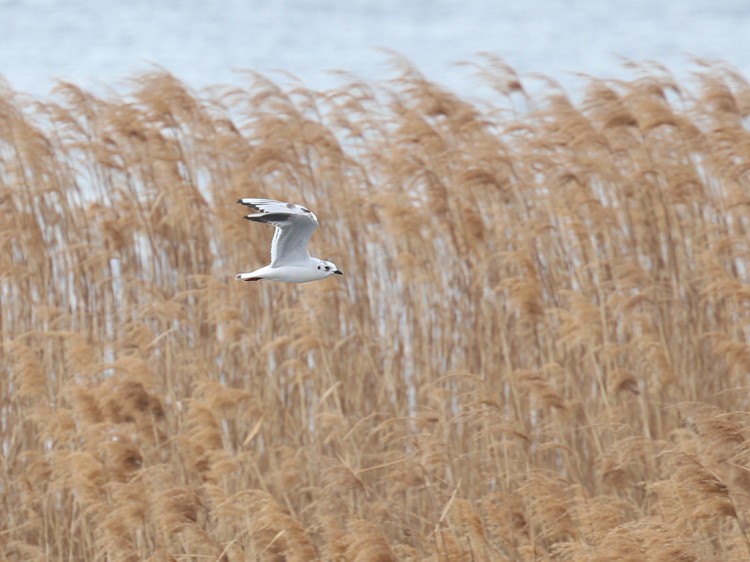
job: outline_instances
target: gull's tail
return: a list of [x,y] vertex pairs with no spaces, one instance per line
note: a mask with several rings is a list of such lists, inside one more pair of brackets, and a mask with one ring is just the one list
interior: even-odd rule
[[273,278],[270,274],[272,273],[272,269],[268,266],[265,266],[250,272],[237,274],[236,276],[236,280],[245,281],[258,281],[264,279]]

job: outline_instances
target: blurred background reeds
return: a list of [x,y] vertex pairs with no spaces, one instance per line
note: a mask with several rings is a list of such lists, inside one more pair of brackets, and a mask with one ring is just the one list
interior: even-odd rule
[[[393,80],[315,91],[249,74],[247,87],[192,90],[166,72],[136,75],[125,92],[96,95],[64,81],[44,102],[3,87],[0,96],[0,552],[4,560],[448,561],[743,560],[750,558],[746,521],[750,510],[750,269],[750,87],[743,77],[722,66],[698,66],[691,80],[676,81],[665,68],[643,67],[628,82],[591,78],[582,99],[572,100],[552,82],[530,94],[511,68],[492,60],[480,72],[497,97],[479,102],[445,91],[401,60]],[[313,254],[335,261],[346,276],[301,286],[235,282],[234,273],[266,264],[272,229],[243,221],[237,197],[273,197],[310,206],[322,223],[312,241]]]

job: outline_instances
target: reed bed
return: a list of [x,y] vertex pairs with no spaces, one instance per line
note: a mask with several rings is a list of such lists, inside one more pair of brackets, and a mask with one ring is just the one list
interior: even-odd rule
[[[692,79],[679,81],[657,65],[637,65],[629,82],[588,78],[584,96],[574,101],[544,77],[519,77],[500,60],[478,63],[478,78],[494,89],[494,97],[473,102],[441,89],[401,60],[389,82],[375,84],[349,79],[340,89],[318,92],[249,74],[247,87],[194,91],[162,72],[134,77],[125,92],[100,96],[63,82],[49,99],[33,99],[3,85],[0,97],[0,557],[6,560],[443,561],[747,560],[750,505],[750,269],[750,85],[728,67],[697,63]],[[314,254],[334,260],[346,276],[305,285],[235,282],[234,273],[266,264],[272,229],[243,221],[237,197],[270,197],[306,204],[323,224],[312,240]]]

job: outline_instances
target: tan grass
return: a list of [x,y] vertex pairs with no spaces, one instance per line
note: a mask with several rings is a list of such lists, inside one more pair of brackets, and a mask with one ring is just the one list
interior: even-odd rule
[[[663,68],[636,65],[633,81],[591,80],[581,102],[570,101],[551,81],[532,97],[512,68],[488,56],[476,71],[499,95],[491,102],[476,103],[444,91],[399,59],[394,80],[376,85],[354,81],[337,90],[316,92],[249,74],[248,88],[194,92],[165,72],[136,77],[126,94],[101,97],[63,82],[49,101],[31,99],[6,88],[0,94],[0,553],[6,560],[337,560],[342,561],[747,560],[750,477],[750,308],[750,85],[730,69],[700,65],[693,81],[679,82]],[[300,286],[236,283],[234,273],[267,260],[270,231],[247,227],[233,201],[251,194],[306,203],[320,216],[322,227],[313,239],[315,254],[332,258],[345,272],[344,278]]]

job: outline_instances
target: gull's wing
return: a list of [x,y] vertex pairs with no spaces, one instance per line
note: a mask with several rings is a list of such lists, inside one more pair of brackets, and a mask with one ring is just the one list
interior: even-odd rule
[[245,216],[245,219],[274,225],[276,229],[271,246],[271,266],[290,265],[301,262],[306,262],[310,257],[307,247],[308,241],[318,225],[317,218],[313,213],[303,206],[267,199],[246,198],[236,201],[258,212]]

